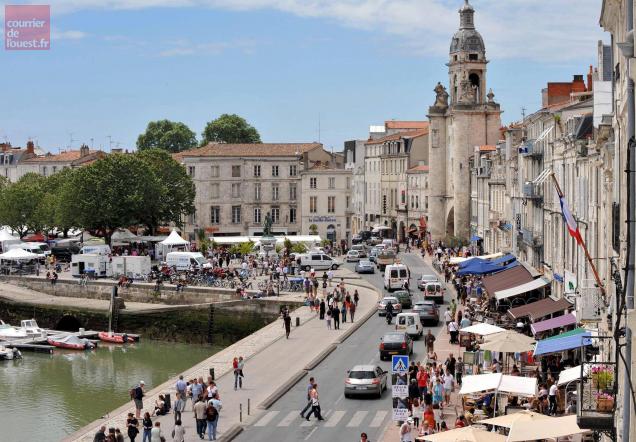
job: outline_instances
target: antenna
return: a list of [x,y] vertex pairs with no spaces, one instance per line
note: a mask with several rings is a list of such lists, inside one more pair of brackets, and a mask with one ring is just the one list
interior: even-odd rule
[[105,136],[109,139],[109,151],[113,150],[112,149],[112,136],[110,135]]
[[525,122],[525,115],[526,109],[525,107],[521,107],[522,121],[523,122]]
[[69,132],[69,143],[68,148],[69,150],[72,149],[73,142],[76,141],[73,137],[74,133],[73,132]]

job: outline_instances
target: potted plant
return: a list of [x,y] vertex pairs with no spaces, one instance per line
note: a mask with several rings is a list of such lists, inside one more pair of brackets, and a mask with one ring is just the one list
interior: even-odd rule
[[596,393],[597,411],[602,412],[611,412],[614,407],[614,396],[608,393]]
[[606,390],[611,388],[614,378],[614,374],[612,369],[604,365],[600,365],[592,367],[591,374],[592,383],[594,388],[600,390]]

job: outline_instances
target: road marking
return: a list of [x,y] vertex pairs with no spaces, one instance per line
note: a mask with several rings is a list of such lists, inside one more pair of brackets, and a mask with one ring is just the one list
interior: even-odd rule
[[274,417],[280,413],[280,411],[270,411],[264,416],[256,423],[253,425],[259,427],[263,427],[269,424],[269,423]]
[[357,411],[354,415],[353,417],[346,426],[349,427],[355,427],[359,426],[364,418],[368,413],[368,411]]
[[305,441],[309,439],[317,429],[318,428],[317,426],[313,428],[310,432],[305,438],[304,441],[305,439]]
[[290,425],[294,419],[298,419],[299,418],[297,409],[290,412],[277,424],[277,427],[286,427]]
[[335,400],[334,405],[337,405],[344,397],[344,395],[340,395],[336,401]]
[[331,415],[329,419],[324,426],[327,427],[336,427],[342,418],[346,413],[346,411],[340,410],[334,412],[332,416]]
[[377,411],[371,423],[370,423],[369,427],[374,428],[380,427],[386,417],[388,413],[388,411],[384,410],[380,410],[378,411]]

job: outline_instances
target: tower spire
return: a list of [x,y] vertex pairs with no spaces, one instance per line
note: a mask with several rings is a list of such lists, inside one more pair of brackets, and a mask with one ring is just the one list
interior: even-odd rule
[[465,0],[465,4],[463,6],[459,11],[460,15],[460,29],[475,29],[474,22],[474,8],[470,4],[468,0]]

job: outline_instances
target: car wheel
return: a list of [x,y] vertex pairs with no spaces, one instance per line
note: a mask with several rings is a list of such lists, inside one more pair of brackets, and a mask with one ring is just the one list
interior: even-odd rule
[[311,269],[312,268],[308,265],[307,264],[304,268],[305,271],[310,271]]
[[332,270],[336,270],[338,269],[338,265],[334,264],[333,264],[331,268]]
[[383,398],[382,397],[382,393],[383,391],[381,387],[380,386],[379,391],[377,397],[379,399]]
[[344,398],[348,398],[351,396],[347,393],[344,393]]

